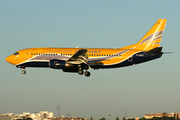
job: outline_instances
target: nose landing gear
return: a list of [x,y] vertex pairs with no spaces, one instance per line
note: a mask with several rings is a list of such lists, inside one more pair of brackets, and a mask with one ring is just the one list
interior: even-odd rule
[[22,70],[22,74],[26,74],[26,71],[24,70]]
[[22,74],[26,74],[25,68],[27,67],[23,66],[19,66],[19,65],[15,67],[20,68],[24,69],[22,70]]

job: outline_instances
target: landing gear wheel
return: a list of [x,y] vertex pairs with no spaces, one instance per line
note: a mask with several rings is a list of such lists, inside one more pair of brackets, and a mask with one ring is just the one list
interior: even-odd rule
[[26,71],[24,70],[23,69],[22,74],[26,74]]
[[83,74],[87,77],[91,76],[90,75],[90,72],[87,71]]
[[83,68],[86,70],[90,69],[89,68],[87,65]]
[[82,70],[78,70],[78,74],[81,75],[83,75],[84,71]]

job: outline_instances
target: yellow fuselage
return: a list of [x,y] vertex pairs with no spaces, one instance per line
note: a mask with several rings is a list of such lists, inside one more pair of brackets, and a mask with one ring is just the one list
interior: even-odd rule
[[[30,49],[25,49],[17,51],[20,54],[16,55],[10,55],[10,56],[6,58],[6,61],[14,65],[18,65],[22,64],[26,62],[31,62],[36,61],[47,62],[52,59],[56,59],[67,60],[81,48],[28,48]],[[140,50],[136,50],[118,49],[106,49],[96,48],[98,49],[91,48],[87,48],[88,52],[87,50],[88,60],[95,59],[105,58],[109,57],[109,59],[97,62],[90,61],[92,65],[93,64],[96,64],[111,65],[119,63],[127,59],[134,54],[138,52],[140,52]],[[124,52],[123,54],[119,54],[117,53],[122,53],[120,52]]]
[[[138,43],[128,46],[122,48],[114,49],[92,48],[32,48],[20,50],[18,51],[6,58],[6,61],[20,68],[33,67],[50,67],[50,64],[56,65],[60,65],[59,69],[64,69],[64,71],[70,71],[71,71],[69,67],[68,69],[63,68],[66,67],[66,63],[75,53],[81,49],[85,49],[87,52],[86,51],[86,56],[81,57],[83,58],[78,58],[82,62],[84,58],[82,57],[86,57],[87,62],[83,62],[88,66],[85,66],[81,69],[90,68],[111,68],[127,66],[144,62],[158,58],[164,53],[161,52],[162,48],[163,47],[159,47],[167,20],[165,19],[159,19],[153,26],[142,38]],[[81,68],[79,70],[78,66],[78,62],[76,59],[76,69],[77,67],[79,71]],[[71,59],[71,64],[67,64],[70,68],[73,63]],[[61,64],[65,64],[62,67]],[[57,67],[55,66],[55,68],[59,68]]]

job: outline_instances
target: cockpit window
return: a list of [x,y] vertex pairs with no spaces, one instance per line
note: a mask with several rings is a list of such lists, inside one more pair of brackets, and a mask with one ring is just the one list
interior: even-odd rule
[[20,52],[16,52],[12,55],[18,55],[19,53]]

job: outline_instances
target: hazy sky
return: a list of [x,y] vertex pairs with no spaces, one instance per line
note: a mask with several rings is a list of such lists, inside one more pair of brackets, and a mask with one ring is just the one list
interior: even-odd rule
[[[32,1],[24,0],[0,0],[0,49],[1,53],[0,60],[0,114],[11,112],[16,113],[41,111],[45,110],[54,112],[57,117],[57,106],[61,104],[60,115],[72,114],[70,116],[84,117],[87,118],[93,117],[97,120],[103,117],[109,119],[108,114],[112,114],[111,119],[118,117],[122,119],[124,115],[124,110],[127,110],[126,117],[141,117],[145,114],[165,111],[169,113],[180,110],[180,88],[179,63],[180,57],[179,53],[180,49],[180,20],[180,1],[176,0],[172,1],[168,0],[118,0],[91,0],[87,1],[79,0],[55,0],[51,1],[45,0]],[[121,68],[100,70],[90,70],[91,74],[90,78],[73,73],[65,73],[60,70],[51,70],[48,68],[26,68],[27,74],[21,74],[22,69],[19,69],[5,61],[6,57],[21,49],[36,47],[70,47],[107,48],[122,47],[133,44],[139,41],[143,36],[159,18],[167,18],[167,23],[161,44],[164,52],[175,52],[171,54],[164,55],[159,59],[145,63],[133,66]]]

